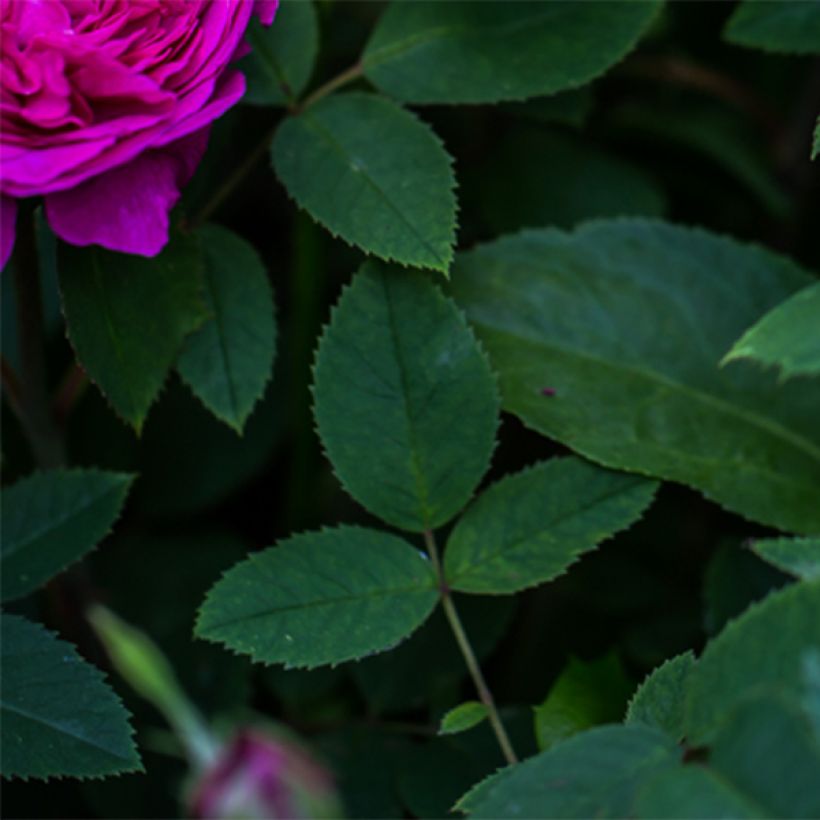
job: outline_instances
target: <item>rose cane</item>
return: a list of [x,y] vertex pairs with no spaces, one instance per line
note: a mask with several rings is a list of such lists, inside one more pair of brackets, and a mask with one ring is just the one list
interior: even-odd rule
[[295,741],[278,732],[247,725],[238,728],[224,741],[214,734],[182,690],[166,657],[148,636],[128,625],[104,607],[95,606],[89,615],[89,619],[107,651],[113,665],[135,690],[162,713],[183,745],[191,767],[191,783],[185,800],[190,816],[200,818],[331,818],[341,816],[330,775],[304,752]]

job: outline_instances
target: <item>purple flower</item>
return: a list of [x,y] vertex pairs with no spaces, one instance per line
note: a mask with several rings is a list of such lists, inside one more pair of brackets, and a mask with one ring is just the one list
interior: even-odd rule
[[292,820],[338,816],[338,808],[332,782],[328,774],[295,745],[251,729],[243,729],[223,748],[214,764],[200,775],[188,798],[189,814],[195,818],[285,818]]
[[168,240],[168,215],[205,151],[210,124],[238,101],[244,91],[244,76],[230,66],[246,49],[243,38],[252,13],[256,12],[265,24],[271,23],[279,0],[0,0],[0,265],[5,264],[14,242],[15,199],[43,195],[48,222],[59,237],[75,245],[97,244],[115,250],[149,256],[157,254]]

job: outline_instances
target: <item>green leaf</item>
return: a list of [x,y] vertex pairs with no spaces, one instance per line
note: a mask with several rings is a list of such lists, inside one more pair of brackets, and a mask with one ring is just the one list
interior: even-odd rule
[[684,734],[684,715],[688,682],[695,664],[695,658],[690,650],[668,660],[651,672],[638,688],[628,706],[625,722],[629,724],[639,723],[657,728],[680,740]]
[[530,818],[620,818],[631,816],[637,789],[648,778],[676,765],[681,753],[672,740],[657,730],[641,726],[604,726],[579,734],[520,764],[504,769],[479,784],[460,800],[456,807],[477,818],[523,817]]
[[272,148],[273,163],[278,176],[296,203],[335,235],[373,255],[407,265],[431,268],[446,273],[452,260],[456,223],[455,182],[451,159],[432,130],[414,115],[383,97],[363,92],[329,96],[299,115],[286,119],[278,130]]
[[584,85],[610,68],[631,50],[652,21],[661,4],[654,2],[623,3],[555,1],[548,2],[506,0],[480,3],[446,2],[392,2],[376,27],[362,57],[365,75],[382,90],[401,100],[414,103],[486,103],[527,98],[554,93]]
[[581,129],[586,122],[594,106],[594,98],[592,86],[587,85],[579,88],[544,97],[540,97],[524,102],[515,102],[503,104],[502,110],[518,116],[520,119],[543,124],[559,124],[577,129]]
[[804,652],[820,644],[820,581],[802,581],[771,594],[763,601],[753,605],[740,617],[730,623],[707,647],[695,666],[689,678],[685,726],[687,739],[693,745],[709,742],[714,737],[721,721],[744,696],[762,688],[799,698],[802,693],[801,658]]
[[158,257],[151,258],[62,245],[60,259],[60,283],[70,339],[82,365],[121,417],[140,431],[148,410],[158,394],[186,336],[208,318],[201,294],[202,261],[197,242],[193,237],[176,236]]
[[483,246],[461,256],[453,271],[453,292],[487,349],[500,378],[504,408],[520,417],[528,426],[609,467],[632,470],[688,484],[724,506],[751,519],[803,534],[820,533],[820,428],[817,423],[820,380],[798,380],[781,385],[752,365],[737,363],[721,370],[716,362],[735,338],[764,312],[809,282],[808,276],[788,260],[770,252],[697,230],[651,221],[624,219],[587,223],[571,234],[554,230],[530,231]]
[[766,314],[743,334],[723,359],[723,363],[745,358],[752,359],[767,365],[781,368],[783,379],[800,375],[820,375],[820,282],[816,282],[794,294]]
[[141,763],[132,739],[127,713],[98,670],[80,658],[73,647],[38,625],[14,615],[2,614],[2,660],[3,674],[0,713],[2,717],[2,773],[4,777],[47,778],[55,776],[92,777],[141,770]]
[[197,621],[196,634],[260,661],[307,668],[355,659],[391,648],[409,635],[426,619],[439,599],[434,574],[425,557],[398,537],[368,529],[348,526],[290,537],[278,546],[253,555],[227,572],[208,594]]
[[754,553],[767,562],[784,572],[803,579],[820,579],[820,538],[784,538],[779,538],[758,540],[751,543],[750,547]]
[[581,555],[636,521],[651,502],[657,485],[641,477],[608,471],[575,457],[552,459],[500,480],[481,495],[458,522],[450,537],[445,554],[445,575],[450,587],[465,592],[501,594],[510,593],[551,580],[564,572]]
[[571,657],[544,701],[535,708],[535,733],[539,749],[544,750],[552,747],[569,737],[597,725],[617,721],[621,718],[632,686],[617,654],[611,653],[594,661],[587,662]]
[[820,54],[820,5],[802,0],[743,0],[728,20],[724,32],[725,39],[732,43],[773,52],[793,54]]
[[133,479],[132,475],[94,470],[58,470],[34,474],[4,490],[2,510],[2,543],[0,547],[0,574],[2,578],[2,601],[8,601],[30,593],[95,547],[109,532],[119,515]]
[[206,302],[213,317],[187,339],[177,365],[180,375],[213,414],[241,433],[245,422],[264,391],[271,374],[275,354],[276,336],[275,310],[272,293],[264,265],[252,246],[232,232],[218,226],[207,226],[199,231],[204,257],[204,277]]
[[456,306],[423,274],[392,269],[377,263],[367,263],[345,291],[320,342],[315,366],[315,413],[320,437],[340,480],[353,497],[374,514],[399,528],[421,532],[444,524],[464,506],[488,466],[498,421],[498,397],[493,377],[486,360]]
[[813,160],[817,158],[820,154],[820,116],[819,116],[815,127],[810,158]]
[[439,730],[439,735],[456,734],[466,731],[476,726],[487,718],[488,714],[487,706],[477,701],[467,701],[448,711],[442,718]]
[[251,53],[239,63],[239,67],[246,76],[247,89],[242,101],[254,105],[270,106],[291,104],[296,102],[310,79],[315,64],[319,46],[319,34],[316,14],[312,0],[281,0],[274,25],[265,28],[257,19],[253,19],[248,26],[247,39],[252,49]]

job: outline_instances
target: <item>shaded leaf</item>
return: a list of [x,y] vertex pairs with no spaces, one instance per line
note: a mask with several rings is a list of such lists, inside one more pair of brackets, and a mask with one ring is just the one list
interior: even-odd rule
[[505,0],[479,3],[445,2],[392,2],[378,23],[362,57],[365,75],[384,92],[411,103],[488,103],[551,94],[583,85],[601,74],[626,55],[649,26],[660,5],[652,1],[615,4],[603,2],[552,2]]
[[428,616],[439,599],[433,572],[424,556],[397,537],[372,530],[348,526],[293,536],[276,547],[254,554],[227,572],[208,594],[197,619],[196,634],[260,661],[298,667],[312,667],[355,659],[390,648],[413,632]]
[[436,528],[451,519],[467,501],[488,466],[498,421],[498,396],[489,366],[457,308],[425,276],[368,262],[345,291],[320,342],[315,365],[315,414],[322,443],[343,485],[367,510],[398,527],[414,531]]
[[95,470],[56,470],[51,472],[36,473],[4,490],[2,501],[2,544],[0,548],[0,568],[2,576],[2,600],[7,601],[30,593],[96,546],[109,532],[119,515],[133,479],[131,475]]
[[762,559],[785,573],[804,579],[815,579],[820,578],[820,538],[783,538],[755,540],[750,545],[751,550]]
[[74,648],[40,626],[14,615],[2,614],[2,658],[3,674],[0,713],[2,717],[2,773],[4,777],[45,778],[57,776],[94,777],[141,770],[140,760],[132,739],[126,711],[99,671],[79,657]]
[[723,359],[724,363],[746,358],[780,368],[784,379],[800,375],[820,375],[820,281],[792,295],[765,315],[745,332]]
[[690,650],[668,660],[651,672],[638,688],[629,703],[625,720],[627,724],[638,723],[654,727],[667,733],[679,741],[684,736],[684,718],[687,688],[689,679],[695,664],[695,656]]
[[815,2],[804,2],[800,0],[744,0],[735,10],[727,22],[724,32],[725,39],[735,44],[762,49],[766,51],[791,54],[820,54],[820,6]]
[[271,374],[275,354],[276,330],[273,296],[263,263],[252,246],[228,229],[213,225],[204,227],[198,232],[203,250],[205,299],[212,317],[187,339],[177,364],[180,375],[213,414],[240,432],[257,401],[261,398]]
[[140,430],[150,406],[156,398],[186,336],[208,318],[202,298],[202,260],[197,241],[192,237],[176,236],[156,258],[115,253],[97,248],[78,248],[62,244],[60,256],[60,283],[70,339],[80,362],[120,416]]
[[471,729],[487,718],[488,714],[487,706],[477,701],[467,701],[453,708],[442,717],[439,730],[439,735],[456,734]]
[[431,268],[446,273],[452,260],[456,223],[455,183],[450,158],[433,131],[413,114],[382,97],[361,92],[329,96],[300,114],[286,119],[278,129],[272,148],[273,163],[278,176],[296,203],[335,235],[373,255],[407,265]]
[[453,274],[453,291],[484,344],[500,377],[504,408],[520,417],[527,425],[610,467],[632,470],[689,484],[726,507],[752,519],[803,534],[820,532],[820,432],[816,420],[820,396],[820,381],[802,380],[781,385],[752,366],[740,362],[721,370],[716,362],[735,337],[767,310],[806,284],[810,278],[786,258],[699,230],[681,228],[659,222],[626,219],[588,223],[569,234],[553,230],[530,231],[483,246],[460,257]]

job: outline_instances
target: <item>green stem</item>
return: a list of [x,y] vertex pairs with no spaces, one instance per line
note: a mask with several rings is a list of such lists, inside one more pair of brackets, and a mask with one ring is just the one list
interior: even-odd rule
[[507,763],[516,764],[518,760],[505,728],[501,720],[492,694],[487,684],[474,651],[459,616],[450,591],[444,580],[441,563],[434,534],[429,529],[424,532],[425,542],[439,585],[443,609],[464,659],[480,699],[487,710],[489,721]]
[[[190,223],[194,229],[207,221],[222,203],[232,195],[234,191],[268,151],[275,135],[278,125],[269,131],[245,159],[216,191]],[[361,76],[363,70],[361,64],[357,63],[334,77],[318,89],[301,103],[289,109],[291,114],[298,115],[335,90]]]
[[45,347],[45,325],[43,313],[41,280],[38,262],[34,219],[32,213],[26,218],[20,218],[17,239],[17,248],[13,265],[17,314],[17,327],[20,363],[18,413],[38,467],[50,469],[64,465],[66,461],[64,440],[52,414],[47,382]]

